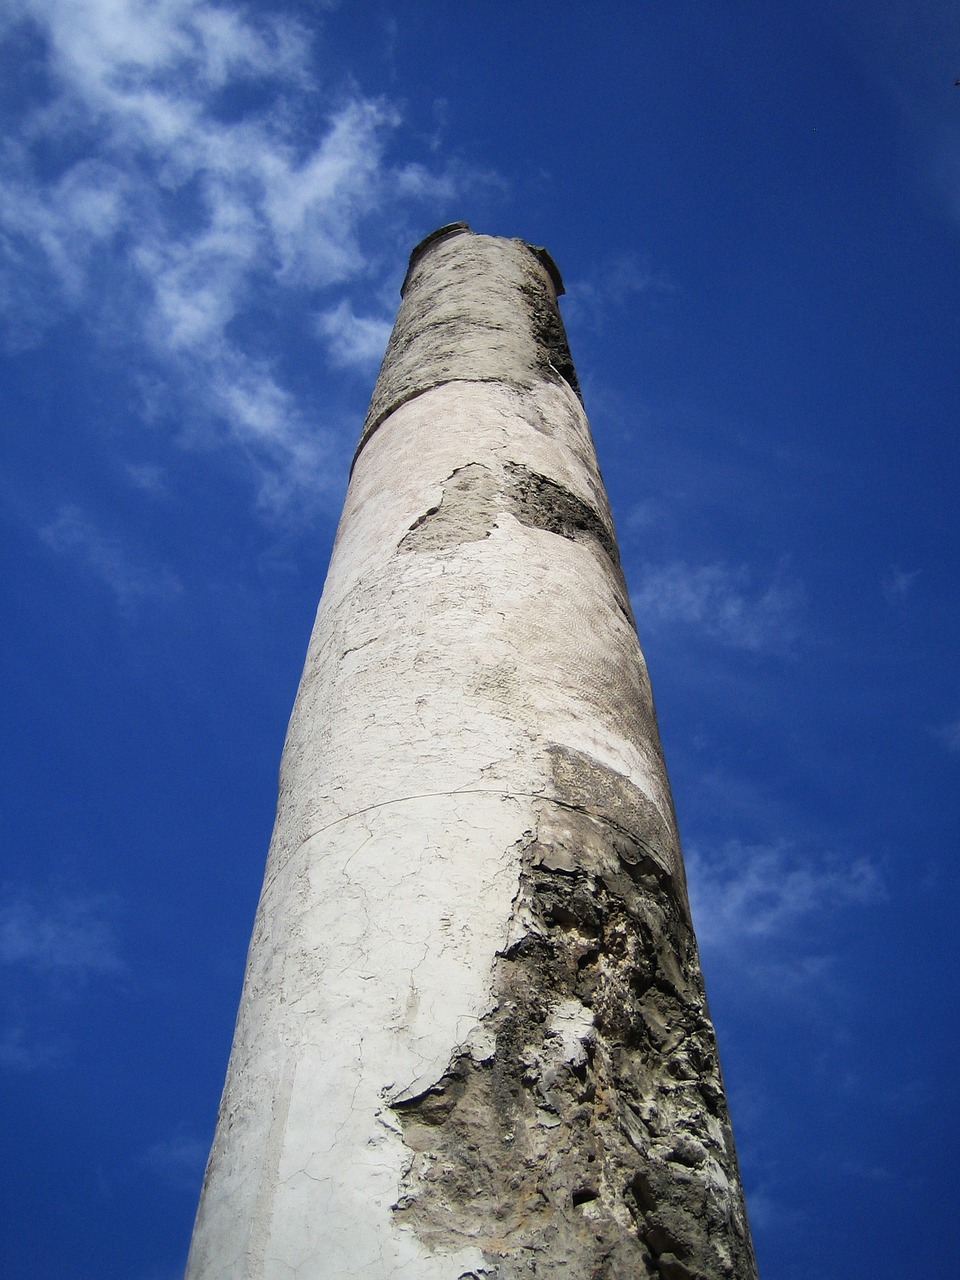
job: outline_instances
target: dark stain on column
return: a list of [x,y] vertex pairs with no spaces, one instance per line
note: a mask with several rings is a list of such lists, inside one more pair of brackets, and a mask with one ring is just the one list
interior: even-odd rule
[[510,514],[526,527],[539,529],[592,548],[605,563],[616,605],[633,627],[635,622],[612,528],[594,507],[565,487],[519,463],[507,462],[498,476],[484,464],[473,463],[454,470],[444,484],[440,502],[424,511],[411,525],[398,546],[405,551],[439,552],[487,537],[502,513]]

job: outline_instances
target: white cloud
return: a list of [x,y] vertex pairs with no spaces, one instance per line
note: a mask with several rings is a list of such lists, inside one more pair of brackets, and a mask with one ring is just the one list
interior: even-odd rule
[[950,724],[932,730],[933,736],[937,739],[951,752],[960,752],[960,719]]
[[784,842],[751,846],[732,840],[710,851],[694,846],[684,852],[696,935],[705,952],[738,958],[746,972],[756,960],[756,946],[775,942],[777,967],[785,971],[785,943],[800,943],[801,955],[791,952],[790,969],[795,980],[802,981],[819,976],[829,962],[818,953],[816,930],[809,927],[812,920],[834,910],[874,902],[883,896],[882,880],[876,867],[864,857],[848,860],[816,854]]
[[22,965],[39,971],[67,973],[80,977],[96,974],[117,974],[123,970],[111,926],[109,901],[102,897],[81,894],[40,901],[18,896],[0,906],[0,963],[10,966]]
[[917,176],[954,218],[960,221],[960,128],[953,99],[959,91],[953,86],[957,75],[955,5],[948,0],[930,0],[916,7],[899,0],[881,0],[867,9],[850,5],[846,20],[855,20],[847,38],[847,47],[864,66],[875,83],[877,91],[896,108],[914,141]]
[[114,592],[121,607],[128,612],[146,601],[165,602],[179,594],[182,584],[167,566],[152,566],[143,562],[121,544],[105,535],[75,506],[67,505],[61,509],[54,521],[39,531],[44,542],[57,552],[74,556],[83,562]]
[[597,331],[602,328],[610,314],[643,294],[667,294],[675,292],[675,286],[664,273],[654,270],[634,252],[627,252],[612,260],[593,279],[583,279],[568,283],[564,303],[564,317],[567,327],[571,329],[581,326]]
[[[755,1189],[747,1188],[746,1193],[750,1224],[755,1240],[759,1234],[786,1229],[797,1230],[805,1220],[805,1214],[796,1208],[795,1204],[782,1195],[775,1195],[762,1184]],[[769,1131],[769,1117],[765,1117],[764,1129]],[[760,1143],[759,1136],[755,1144],[759,1149]]]
[[[42,38],[46,52],[44,96],[6,129],[11,140],[0,153],[0,283],[5,289],[9,341],[16,347],[33,342],[71,306],[112,341],[132,342],[165,383],[168,422],[182,419],[184,408],[219,425],[220,437],[243,449],[260,479],[260,505],[286,501],[330,457],[335,426],[313,422],[308,443],[299,439],[307,415],[285,383],[269,335],[280,323],[303,327],[310,317],[309,293],[372,280],[379,262],[366,243],[376,225],[378,244],[412,209],[451,198],[455,184],[449,173],[386,161],[386,149],[401,120],[393,105],[352,91],[327,110],[311,76],[312,36],[283,15],[204,0],[21,0],[13,15]],[[323,312],[341,321],[326,334],[335,364],[367,363],[385,323],[331,304]],[[236,107],[248,89],[256,89],[257,109]],[[257,323],[257,307],[271,306],[271,321]]]
[[54,1064],[66,1054],[66,1046],[63,1041],[54,1039],[38,1040],[31,1040],[21,1027],[9,1027],[0,1034],[0,1069],[22,1072],[32,1071]]
[[912,588],[915,581],[920,575],[921,570],[905,571],[895,564],[881,583],[883,594],[888,603],[893,604],[900,603],[906,599]]
[[296,509],[309,512],[313,503],[331,491],[336,474],[332,461],[336,449],[332,431],[309,418],[295,396],[277,380],[268,362],[257,360],[228,349],[211,373],[204,391],[212,408],[231,424],[232,442],[244,452],[257,485],[258,508],[269,515],[288,516]]
[[150,463],[129,464],[126,469],[131,484],[138,489],[150,494],[161,495],[166,492],[166,481],[164,468],[156,464]]
[[781,651],[790,646],[796,636],[802,593],[799,583],[778,573],[771,581],[762,582],[745,566],[733,567],[719,563],[698,566],[677,561],[666,564],[641,566],[638,586],[630,597],[641,628],[689,628],[729,646],[755,652],[765,650]]
[[60,998],[70,996],[93,980],[122,980],[127,970],[116,940],[114,925],[118,902],[111,896],[79,892],[14,890],[5,885],[0,896],[0,965],[9,1011],[18,1010],[9,1024],[0,1029],[0,1070],[27,1072],[59,1065],[71,1054],[72,1042],[59,1022],[55,1029],[20,1025],[24,1010],[43,1019],[44,1001],[38,989],[38,974]]
[[168,1181],[189,1191],[196,1191],[199,1187],[209,1149],[209,1142],[188,1135],[179,1129],[175,1134],[156,1143],[144,1153],[143,1164]]
[[303,38],[295,26],[274,15],[254,20],[242,10],[201,0],[20,0],[19,13],[34,20],[49,42],[51,67],[61,80],[74,88],[90,112],[99,112],[112,127],[142,127],[142,119],[152,122],[163,136],[170,135],[169,115],[183,119],[190,115],[188,104],[180,114],[154,110],[156,103],[173,103],[168,87],[174,78],[200,83],[208,90],[220,89],[232,78],[286,76],[303,70]]
[[624,522],[624,530],[629,533],[635,533],[640,530],[646,530],[663,518],[664,505],[661,499],[646,499],[635,504],[628,510]]
[[392,327],[391,319],[357,316],[348,301],[343,301],[336,307],[317,316],[316,323],[318,332],[327,342],[332,360],[340,367],[354,367],[363,371],[375,370],[383,357]]

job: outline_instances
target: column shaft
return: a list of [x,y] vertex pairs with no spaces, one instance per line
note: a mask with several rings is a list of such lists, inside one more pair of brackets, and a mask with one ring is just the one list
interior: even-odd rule
[[283,753],[276,824],[252,940],[232,1055],[188,1266],[190,1280],[455,1280],[459,1277],[751,1277],[755,1274],[714,1041],[691,928],[679,843],[651,696],[592,443],[555,301],[559,278],[548,256],[522,243],[475,235],[460,223],[419,246],[365,425]]

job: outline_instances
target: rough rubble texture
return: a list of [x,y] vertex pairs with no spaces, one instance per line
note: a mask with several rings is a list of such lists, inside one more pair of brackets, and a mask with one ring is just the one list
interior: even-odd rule
[[679,844],[645,665],[639,648],[609,512],[555,301],[560,279],[548,255],[522,243],[475,235],[458,223],[418,245],[363,434],[282,758],[278,809],[221,1108],[188,1264],[190,1280],[461,1280],[522,1277],[751,1279],[755,1272],[716,1052],[689,917]]
[[688,920],[658,865],[628,831],[576,808],[544,803],[520,850],[523,868],[515,906],[516,937],[501,953],[494,972],[495,1007],[483,1022],[489,1037],[454,1057],[443,1077],[421,1095],[397,1105],[406,1141],[416,1154],[406,1173],[396,1211],[428,1244],[443,1248],[456,1239],[482,1244],[490,1276],[637,1277],[752,1276],[753,1264],[742,1205],[735,1186],[735,1159],[712,1031]]

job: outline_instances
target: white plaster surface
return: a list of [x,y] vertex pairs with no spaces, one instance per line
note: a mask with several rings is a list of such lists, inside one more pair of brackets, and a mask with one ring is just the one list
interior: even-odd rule
[[[474,1040],[476,1056],[491,1053],[479,1021],[491,1005],[491,968],[506,939],[518,885],[520,845],[536,826],[536,805],[557,794],[548,747],[552,742],[587,755],[632,781],[673,826],[672,810],[658,747],[639,732],[630,707],[652,717],[644,665],[633,627],[615,603],[608,566],[595,548],[500,513],[477,537],[432,550],[405,550],[402,540],[423,514],[442,503],[444,486],[457,469],[480,463],[498,480],[506,463],[519,463],[556,481],[608,516],[585,417],[573,392],[563,383],[521,392],[494,384],[451,382],[426,391],[389,415],[359,454],[283,754],[277,820],[252,941],[233,1051],[187,1272],[190,1280],[451,1280],[485,1265],[478,1249],[434,1255],[391,1214],[407,1154],[389,1102],[421,1092],[440,1077],[456,1048]],[[557,1053],[575,1053],[590,1029],[582,1010],[556,1010]]]

